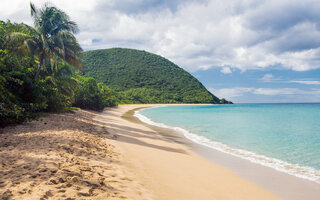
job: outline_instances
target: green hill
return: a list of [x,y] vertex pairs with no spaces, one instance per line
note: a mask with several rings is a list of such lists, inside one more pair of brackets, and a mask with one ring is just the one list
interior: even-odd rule
[[83,53],[82,61],[84,66],[84,75],[90,77],[97,79],[97,81],[104,83],[112,89],[122,92],[122,93],[127,99],[126,103],[130,102],[133,103],[219,103],[221,100],[212,94],[194,77],[184,70],[168,60],[158,55],[139,50],[119,48],[114,48],[110,49],[88,51]]

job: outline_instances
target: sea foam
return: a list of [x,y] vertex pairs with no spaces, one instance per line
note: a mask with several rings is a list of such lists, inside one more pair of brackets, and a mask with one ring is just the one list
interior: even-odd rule
[[294,176],[312,181],[320,184],[320,171],[310,167],[300,166],[295,164],[291,164],[276,158],[272,158],[252,152],[240,149],[233,148],[229,146],[219,142],[211,140],[203,136],[198,135],[191,132],[180,127],[174,127],[170,126],[160,123],[155,122],[147,117],[139,113],[139,111],[135,111],[134,116],[143,122],[151,125],[160,127],[174,130],[184,135],[188,139],[196,143],[218,151],[232,155],[249,161],[253,163],[272,168],[278,171],[286,173]]

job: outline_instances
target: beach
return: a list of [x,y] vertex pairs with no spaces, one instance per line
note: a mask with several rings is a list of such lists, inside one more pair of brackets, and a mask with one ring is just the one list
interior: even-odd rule
[[237,0],[145,1],[54,1],[50,2],[13,0],[2,3],[0,17],[0,200],[275,200],[320,200],[320,38],[319,13],[320,5],[318,1],[241,1]]
[[[189,105],[181,107],[160,107],[153,109],[148,109],[134,110],[134,115],[151,128],[170,140],[183,144],[198,155],[200,155],[215,164],[225,167],[238,175],[242,178],[246,179],[284,199],[295,200],[306,199],[313,200],[317,200],[320,195],[320,188],[318,180],[319,172],[313,168],[303,167],[309,165],[284,163],[284,161],[256,154],[252,151],[243,151],[243,149],[232,148],[222,143],[219,143],[219,139],[213,140],[208,140],[213,133],[223,133],[223,135],[233,135],[231,139],[240,145],[243,136],[245,141],[250,141],[250,135],[244,136],[247,129],[243,129],[236,130],[231,128],[233,133],[229,131],[233,124],[229,124],[234,116],[237,116],[238,112],[229,112],[227,119],[220,121],[214,117],[221,119],[226,115],[222,112],[216,111],[227,110],[251,107],[267,107],[270,112],[274,106],[278,109],[282,107],[289,108],[297,112],[299,107],[306,106],[313,109],[313,105],[293,105],[282,105],[261,104],[259,105],[237,105],[233,106],[215,105]],[[289,144],[290,150],[282,154],[288,157],[293,155],[305,158],[313,161],[317,164],[317,148],[309,148],[317,143],[315,142],[306,144],[307,139],[300,138],[296,144]],[[267,144],[267,138],[274,133],[265,132],[258,137],[264,140],[260,145],[266,146],[269,153],[275,150],[271,148],[272,143]],[[257,121],[253,124],[254,119],[245,120],[245,126],[253,127],[252,130],[261,131],[258,124],[271,124],[266,121],[263,123]],[[285,141],[277,148],[288,149],[288,145],[280,134],[273,138],[277,141]],[[300,149],[295,149],[301,142],[299,141],[304,141],[306,147],[308,147],[309,155]],[[209,116],[205,113],[209,110],[215,110],[214,116]],[[218,126],[223,127],[219,130],[210,130],[210,126]],[[300,134],[305,137],[309,136],[300,129],[296,134]],[[270,126],[276,134],[280,129]],[[300,118],[306,114],[302,112],[295,118]],[[204,133],[209,133],[206,138],[200,136]],[[249,148],[256,144],[251,141]],[[127,114],[132,116],[133,112],[129,111]],[[292,127],[292,124],[288,123],[286,127]],[[312,123],[308,126],[310,131]],[[176,124],[178,120],[181,124]],[[315,126],[313,130],[318,130]],[[199,132],[200,129],[205,132]],[[246,117],[242,114],[243,119]],[[310,111],[308,115],[312,115]],[[125,118],[130,120],[130,117]],[[236,135],[239,134],[240,138]],[[289,134],[295,133],[291,132]]]
[[53,199],[66,199],[70,200],[79,199],[149,199],[149,192],[145,190],[141,184],[137,182],[134,174],[131,174],[126,165],[124,165],[122,156],[110,142],[117,139],[117,135],[109,133],[107,127],[92,118],[102,114],[92,111],[78,110],[73,113],[51,114],[36,121],[28,122],[20,125],[10,126],[0,130],[0,199],[22,199],[26,200]]
[[[121,105],[114,108],[107,108],[101,113],[82,110],[64,114],[51,114],[39,120],[1,129],[0,146],[0,194],[2,199],[153,199],[164,200],[169,199],[180,200],[233,199],[281,199],[277,192],[253,179],[245,178],[236,170],[224,166],[223,162],[216,164],[214,160],[206,159],[205,150],[201,149],[202,155],[195,153],[198,147],[182,137],[163,130],[157,130],[141,122],[132,116],[135,110],[159,105]],[[221,160],[228,160],[239,161],[232,158],[225,157]],[[253,168],[258,174],[266,171]],[[214,154],[221,158],[222,154]],[[311,193],[311,197],[316,193]]]
[[124,161],[131,171],[137,176],[137,180],[145,186],[145,188],[153,194],[153,199],[236,199],[280,199],[277,196],[246,180],[241,178],[231,171],[225,168],[212,163],[192,152],[186,146],[167,139],[158,134],[152,129],[141,123],[137,123],[136,119],[129,120],[119,117],[131,110],[155,106],[160,105],[123,105],[115,109],[113,108],[107,110],[101,115],[96,117],[95,119],[106,124],[109,128],[110,132],[118,135],[118,139],[114,140],[112,144],[118,148],[120,152],[124,157]]

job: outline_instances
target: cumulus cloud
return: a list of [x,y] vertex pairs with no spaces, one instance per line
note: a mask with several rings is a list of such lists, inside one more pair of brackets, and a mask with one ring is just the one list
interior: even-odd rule
[[229,74],[233,72],[232,71],[229,67],[225,67],[221,69],[221,72],[225,74]]
[[224,88],[218,89],[210,88],[209,90],[220,98],[225,98],[232,101],[237,102],[237,101],[243,99],[238,97],[250,96],[251,99],[255,99],[254,96],[260,96],[278,97],[275,99],[277,103],[278,102],[282,100],[287,100],[287,102],[319,102],[320,96],[320,89],[313,88],[308,90],[305,90],[297,88],[258,88],[248,87],[250,88],[242,87],[235,87],[231,88]]
[[[53,4],[64,10],[79,24],[81,32],[77,36],[84,49],[108,48],[113,47],[125,47],[142,49],[156,53],[168,58],[182,67],[190,71],[203,70],[216,67],[221,68],[221,73],[231,73],[231,68],[243,71],[253,69],[264,69],[270,66],[298,71],[303,71],[320,68],[320,11],[320,4],[314,0],[274,0],[262,1],[248,0],[244,1],[238,0],[177,0],[173,1],[167,0],[93,0],[89,1],[65,0],[51,0]],[[23,21],[32,24],[29,14],[29,2],[22,0],[5,0],[1,2],[0,19],[8,19],[18,22]],[[35,5],[41,5],[44,1],[34,0]]]

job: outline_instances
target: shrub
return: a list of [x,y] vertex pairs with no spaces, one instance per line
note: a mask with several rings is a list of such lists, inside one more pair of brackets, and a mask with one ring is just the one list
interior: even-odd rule
[[99,90],[98,87],[96,80],[93,78],[89,78],[79,77],[78,79],[79,87],[75,95],[75,101],[74,105],[85,109],[90,109],[99,111],[103,110],[104,107],[103,102],[102,95]]

